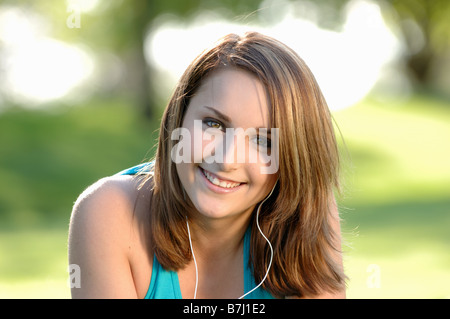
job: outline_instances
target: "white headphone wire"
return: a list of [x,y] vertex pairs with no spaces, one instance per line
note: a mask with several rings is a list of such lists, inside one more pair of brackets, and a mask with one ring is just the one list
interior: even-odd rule
[[275,182],[275,184],[268,196],[262,201],[258,207],[257,213],[256,216],[256,221],[257,227],[260,233],[267,242],[269,246],[271,254],[269,264],[267,269],[265,275],[260,283],[255,287],[237,299],[242,299],[247,295],[251,293],[261,286],[266,279],[270,270],[272,264],[273,256],[273,248],[270,241],[268,239],[264,234],[261,229],[259,223],[259,213],[262,205],[271,195],[275,188],[276,184]]
[[195,272],[196,277],[195,282],[194,299],[196,299],[198,284],[198,269],[196,260],[193,248],[191,237],[188,220],[187,215],[186,217],[186,221],[188,233],[189,239],[190,247],[192,254],[195,267]]
[[[276,182],[268,196],[259,204],[256,215],[256,221],[257,227],[260,233],[267,242],[269,246],[271,254],[269,264],[267,269],[265,275],[260,283],[252,289],[237,299],[242,299],[247,295],[251,293],[261,286],[266,279],[270,270],[272,264],[273,256],[273,248],[270,241],[268,239],[264,234],[261,229],[259,223],[259,214],[262,204],[270,197],[274,190],[277,183]],[[186,215],[186,221],[189,239],[190,247],[192,254],[195,267],[196,277],[195,282],[194,299],[196,299],[197,292],[198,286],[198,269],[192,243],[188,220]]]

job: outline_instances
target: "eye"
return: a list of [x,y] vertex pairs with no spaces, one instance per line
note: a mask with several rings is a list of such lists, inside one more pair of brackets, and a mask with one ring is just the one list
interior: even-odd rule
[[259,146],[265,147],[267,148],[271,147],[271,140],[268,138],[264,136],[259,135],[259,136],[254,137],[254,143],[258,145]]
[[218,129],[223,129],[223,125],[219,122],[215,120],[211,119],[205,119],[203,122],[205,125],[211,128]]

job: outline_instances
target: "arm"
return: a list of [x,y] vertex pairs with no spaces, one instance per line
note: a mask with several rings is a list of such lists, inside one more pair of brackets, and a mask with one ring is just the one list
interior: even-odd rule
[[120,181],[109,179],[103,179],[93,185],[80,195],[74,206],[71,218],[69,234],[69,264],[77,264],[80,268],[81,288],[72,288],[72,298],[136,298],[136,291],[133,281],[127,250],[130,239],[131,221],[133,205],[130,203],[129,196]]

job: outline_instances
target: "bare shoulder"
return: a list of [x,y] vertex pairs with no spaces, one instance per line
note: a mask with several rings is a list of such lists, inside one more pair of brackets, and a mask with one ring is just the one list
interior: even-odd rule
[[115,231],[130,224],[135,212],[137,201],[141,199],[143,192],[139,192],[139,185],[137,180],[131,176],[113,176],[100,179],[89,187],[79,196],[74,205],[71,217],[71,226],[75,223],[81,223],[86,231],[95,226],[96,231]]
[[[131,187],[130,176],[113,176],[103,178],[91,185],[83,191],[76,201],[74,206],[72,218],[77,214],[85,212],[87,208],[100,208],[102,213],[104,210],[102,208],[114,202],[114,204],[120,203],[122,205],[129,204],[133,190]],[[87,211],[91,211],[91,209],[87,209]]]
[[72,288],[72,296],[84,298],[94,297],[107,298],[111,297],[128,298],[135,298],[142,294],[139,290],[134,279],[134,271],[143,272],[133,268],[134,261],[140,258],[147,259],[149,244],[141,239],[150,237],[142,233],[146,231],[146,220],[151,192],[147,182],[142,185],[142,181],[132,176],[114,176],[101,179],[90,186],[79,196],[74,205],[71,217],[69,233],[69,263],[79,265],[81,272],[81,288]]

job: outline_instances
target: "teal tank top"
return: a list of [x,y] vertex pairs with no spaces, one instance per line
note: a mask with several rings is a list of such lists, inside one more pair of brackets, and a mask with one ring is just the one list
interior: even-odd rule
[[[182,299],[178,276],[176,272],[167,270],[162,267],[154,255],[150,284],[145,299]],[[244,294],[251,290],[257,285],[253,276],[252,267],[249,262],[251,229],[249,226],[244,236],[243,258],[244,280]],[[122,171],[116,175],[132,175],[145,174],[150,172],[153,166],[153,162],[149,163],[144,163]],[[244,299],[273,299],[274,297],[267,291],[260,287],[251,293],[245,296]]]

